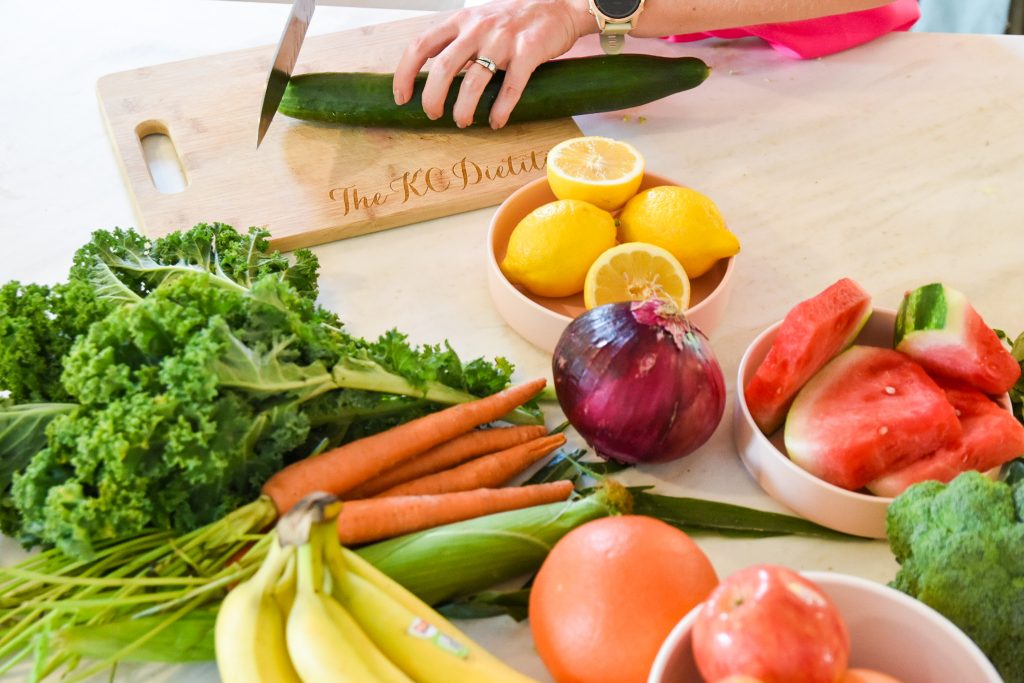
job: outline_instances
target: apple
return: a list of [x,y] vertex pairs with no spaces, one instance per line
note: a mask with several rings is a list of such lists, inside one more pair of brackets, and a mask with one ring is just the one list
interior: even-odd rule
[[847,670],[850,648],[849,634],[838,609],[827,595],[811,581],[784,567],[772,565],[755,565],[734,573],[721,582],[702,605],[693,627],[693,650],[698,669],[707,682],[716,683],[731,676],[744,675],[769,683],[839,683]]

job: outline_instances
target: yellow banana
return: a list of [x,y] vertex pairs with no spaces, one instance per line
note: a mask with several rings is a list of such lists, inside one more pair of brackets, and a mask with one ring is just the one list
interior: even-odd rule
[[287,620],[286,633],[287,648],[295,668],[304,683],[376,683],[377,679],[362,654],[337,626],[326,601],[334,599],[322,593],[322,574],[319,570],[319,555],[323,550],[319,543],[309,542],[297,548],[297,591]]
[[281,574],[273,588],[272,593],[283,615],[289,614],[296,595],[296,561],[295,554],[293,551]]
[[454,641],[462,644],[471,650],[475,659],[482,664],[487,663],[494,677],[486,680],[505,681],[512,683],[530,683],[534,680],[514,670],[481,646],[473,641],[449,621],[410,591],[354,552],[342,546],[338,554],[328,546],[325,558],[332,575],[347,570],[372,584],[391,599],[420,619],[435,626],[440,633]]
[[339,573],[335,564],[331,569],[335,596],[382,652],[417,683],[524,683],[532,680],[506,666],[477,645],[465,640],[458,640],[444,633],[439,626],[443,619],[426,620],[393,599],[376,585],[351,571],[344,570]]
[[302,683],[290,661],[285,642],[285,624],[284,617],[272,593],[275,584],[294,549],[281,547],[274,538],[265,560],[252,578],[238,585],[228,593],[219,610],[215,626],[215,648],[218,668],[222,683]]
[[331,595],[323,595],[322,598],[329,614],[340,632],[341,637],[349,642],[362,655],[379,683],[414,683],[411,679],[396,665],[383,654],[350,614]]
[[[287,622],[286,633],[288,653],[304,683],[459,683],[537,683],[509,667],[471,641],[422,601],[360,559],[347,560],[337,537],[335,520],[342,503],[327,494],[312,494],[295,505],[278,523],[278,534],[296,548],[297,589]],[[394,670],[396,665],[404,676]],[[324,575],[324,563],[329,573]]]

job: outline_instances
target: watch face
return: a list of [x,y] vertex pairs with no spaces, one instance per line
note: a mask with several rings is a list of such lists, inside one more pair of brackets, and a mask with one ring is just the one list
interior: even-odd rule
[[595,0],[595,5],[606,17],[614,19],[622,19],[630,16],[637,10],[641,3],[640,0]]

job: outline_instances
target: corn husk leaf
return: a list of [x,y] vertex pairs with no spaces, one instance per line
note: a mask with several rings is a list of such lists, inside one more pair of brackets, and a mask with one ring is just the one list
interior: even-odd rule
[[367,546],[357,550],[359,554],[429,604],[436,604],[487,589],[495,585],[536,571],[555,542],[571,530],[590,520],[630,511],[631,499],[625,488],[613,481],[573,500],[495,514],[423,531]]

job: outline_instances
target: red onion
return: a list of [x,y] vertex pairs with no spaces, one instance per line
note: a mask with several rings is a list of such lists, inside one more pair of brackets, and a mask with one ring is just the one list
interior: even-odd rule
[[665,462],[689,454],[708,440],[723,417],[726,391],[723,374],[706,337],[669,303],[657,299],[642,302],[610,304],[591,309],[573,321],[563,333],[555,349],[553,359],[554,386],[560,404],[569,422],[601,457],[625,463]]

